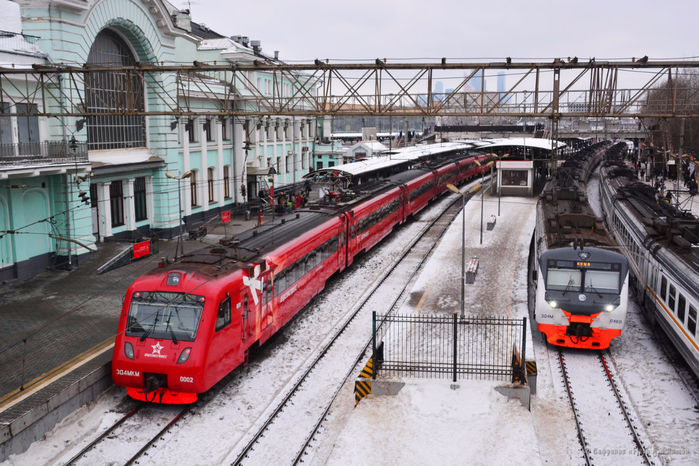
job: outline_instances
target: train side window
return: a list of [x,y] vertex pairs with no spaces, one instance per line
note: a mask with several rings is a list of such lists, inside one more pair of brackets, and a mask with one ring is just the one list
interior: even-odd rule
[[279,295],[283,291],[286,289],[286,269],[275,276],[275,288],[274,286],[275,292],[275,297]]
[[682,324],[684,324],[685,318],[686,300],[682,293],[679,293],[678,298],[678,305],[677,312],[678,318]]
[[216,325],[216,332],[217,332],[229,325],[231,322],[231,298],[227,298],[221,302],[219,308]]
[[662,276],[661,279],[660,295],[662,300],[667,301],[667,280],[665,276]]
[[668,298],[668,304],[671,311],[671,312],[675,312],[676,293],[676,289],[674,285],[670,285],[670,294]]
[[696,332],[697,311],[696,310],[691,304],[689,307],[688,322],[687,327],[691,335],[694,336]]

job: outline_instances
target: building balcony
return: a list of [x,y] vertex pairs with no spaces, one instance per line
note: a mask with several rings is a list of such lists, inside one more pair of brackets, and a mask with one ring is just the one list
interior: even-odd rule
[[72,164],[89,164],[87,144],[83,142],[76,142],[72,143],[65,141],[43,141],[45,142],[13,143],[0,144],[0,170],[6,169],[12,167],[26,167],[49,166]]

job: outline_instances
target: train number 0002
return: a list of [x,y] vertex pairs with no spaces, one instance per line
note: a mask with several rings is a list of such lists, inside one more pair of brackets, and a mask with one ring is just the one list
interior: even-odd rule
[[180,382],[194,383],[193,382],[193,377],[189,377],[181,376],[180,378]]

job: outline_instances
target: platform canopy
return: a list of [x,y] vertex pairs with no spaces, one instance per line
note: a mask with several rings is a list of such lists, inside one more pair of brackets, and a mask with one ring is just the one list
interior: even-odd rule
[[[497,139],[491,144],[479,147],[479,150],[487,150],[492,148],[513,147],[525,147],[529,149],[533,148],[551,151],[554,147],[553,140],[549,139],[516,137],[518,138]],[[566,147],[565,143],[559,141],[557,147],[560,148]]]
[[335,173],[340,176],[350,178],[406,164],[412,162],[417,162],[439,154],[462,150],[466,151],[475,148],[474,144],[470,142],[450,143],[411,146],[406,148],[394,149],[390,155],[382,155],[377,157],[363,158],[356,161],[327,168],[320,169],[303,176],[306,178],[311,178],[324,175],[324,173],[331,174]]

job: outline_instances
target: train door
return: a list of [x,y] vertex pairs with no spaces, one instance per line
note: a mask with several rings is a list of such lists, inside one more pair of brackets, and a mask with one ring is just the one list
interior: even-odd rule
[[409,191],[407,185],[401,185],[401,205],[399,208],[401,212],[400,215],[400,223],[406,222],[407,218],[409,209],[408,208],[410,200],[409,197]]
[[274,323],[276,313],[274,309],[273,274],[273,269],[269,269],[260,275],[261,285],[260,314],[260,331],[263,331]]
[[249,296],[247,292],[242,292],[236,306],[241,313],[242,325],[242,339],[244,342],[252,339],[254,327],[252,323],[254,319],[253,313],[250,304]]
[[347,251],[345,248],[345,223],[339,229],[337,249],[338,249],[337,260],[337,266],[340,271],[344,269],[347,263]]

